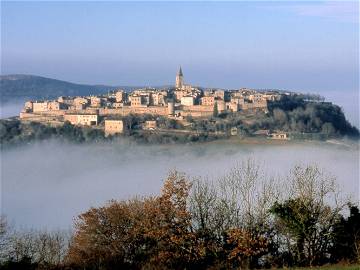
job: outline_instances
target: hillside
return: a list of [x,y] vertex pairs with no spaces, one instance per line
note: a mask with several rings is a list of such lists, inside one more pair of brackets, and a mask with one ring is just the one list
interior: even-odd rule
[[[49,99],[56,98],[59,96],[78,96],[103,93],[120,87],[102,85],[91,85],[79,84],[32,75],[0,75],[0,94],[2,103],[20,100],[22,101],[28,99]],[[131,90],[131,87],[121,87],[127,90]]]

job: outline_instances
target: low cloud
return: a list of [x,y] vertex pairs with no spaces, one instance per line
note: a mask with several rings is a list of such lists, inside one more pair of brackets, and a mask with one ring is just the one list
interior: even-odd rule
[[284,177],[294,165],[301,164],[315,163],[337,177],[339,183],[345,195],[350,195],[354,198],[358,198],[359,182],[359,163],[358,148],[353,149],[345,146],[310,143],[283,145],[244,145],[218,142],[206,144],[187,145],[157,146],[141,146],[125,141],[117,143],[111,143],[84,145],[62,144],[52,141],[12,149],[1,153],[2,209],[3,214],[7,215],[9,221],[15,225],[29,228],[66,229],[72,226],[73,218],[82,212],[93,206],[99,206],[112,199],[126,199],[139,195],[151,195],[158,194],[169,170],[176,169],[194,177],[199,176],[207,177],[214,180],[224,175],[231,168],[244,159],[253,158],[263,165],[264,171],[271,175],[278,175]]

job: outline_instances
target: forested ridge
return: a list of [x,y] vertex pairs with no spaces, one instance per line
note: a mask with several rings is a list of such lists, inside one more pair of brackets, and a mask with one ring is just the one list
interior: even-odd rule
[[359,136],[359,130],[348,122],[343,112],[342,108],[335,104],[329,102],[305,101],[302,96],[288,97],[284,96],[280,101],[269,103],[269,109],[271,113],[271,117],[269,120],[268,125],[272,128],[291,132],[316,133],[322,133],[330,135],[336,134],[340,135]]

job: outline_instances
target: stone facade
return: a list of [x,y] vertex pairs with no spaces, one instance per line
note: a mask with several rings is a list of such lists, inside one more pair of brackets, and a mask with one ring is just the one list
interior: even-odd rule
[[124,101],[126,96],[124,91],[122,90],[118,90],[117,92],[116,90],[115,98],[117,103],[120,103]]
[[90,99],[91,108],[92,107],[101,107],[102,103],[102,101],[101,97],[93,96]]
[[137,107],[142,106],[142,97],[138,95],[134,96],[136,95],[132,96],[131,95],[129,99],[130,99],[131,108],[132,107]]
[[45,102],[34,102],[33,105],[33,112],[41,112],[48,111],[48,102],[44,101]]
[[96,114],[65,114],[64,117],[64,121],[68,121],[73,125],[94,126],[96,126],[98,123],[98,115]]
[[193,106],[194,104],[194,97],[190,96],[183,96],[181,99],[181,105],[188,106]]
[[278,133],[274,133],[270,134],[270,138],[272,139],[281,140],[288,140],[289,138],[288,134],[287,133],[279,132]]
[[214,106],[215,102],[215,97],[213,96],[205,96],[201,98],[201,105],[208,106]]
[[149,121],[145,121],[145,125],[144,128],[148,130],[153,130],[157,128],[157,122],[154,120],[147,120]]
[[124,132],[124,124],[122,120],[105,120],[104,131],[105,132],[105,136],[113,135],[116,134],[120,134]]

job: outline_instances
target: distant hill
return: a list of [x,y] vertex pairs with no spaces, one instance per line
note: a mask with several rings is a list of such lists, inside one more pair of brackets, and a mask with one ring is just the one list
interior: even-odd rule
[[0,92],[1,102],[3,103],[20,100],[21,101],[29,99],[35,100],[38,99],[52,99],[61,96],[81,96],[95,94],[105,93],[109,91],[121,88],[127,91],[130,91],[136,87],[118,86],[92,85],[78,84],[54,79],[31,75],[0,75]]

